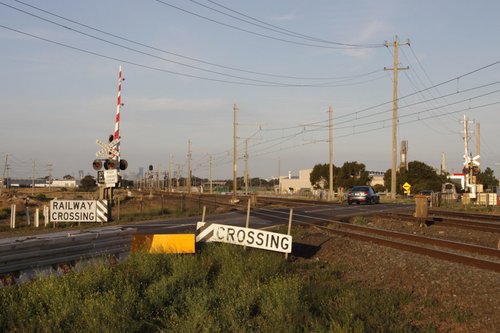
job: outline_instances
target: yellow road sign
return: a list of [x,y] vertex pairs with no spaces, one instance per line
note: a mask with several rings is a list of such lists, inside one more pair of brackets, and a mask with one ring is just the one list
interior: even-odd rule
[[407,182],[404,182],[406,183],[402,186],[405,191],[409,193],[410,189],[411,189],[411,185]]

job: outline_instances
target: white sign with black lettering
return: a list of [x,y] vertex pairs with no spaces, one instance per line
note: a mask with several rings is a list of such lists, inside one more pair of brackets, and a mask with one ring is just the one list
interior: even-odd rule
[[108,209],[106,200],[51,200],[50,205],[50,212],[49,214],[51,222],[107,222]]
[[196,238],[196,242],[221,242],[239,245],[274,251],[287,253],[291,253],[292,249],[292,236],[283,234],[270,232],[257,229],[252,229],[227,225],[198,222],[197,225]]
[[105,170],[104,173],[104,179],[106,186],[110,187],[114,187],[117,182],[118,184],[118,170],[114,169],[109,169],[111,170]]

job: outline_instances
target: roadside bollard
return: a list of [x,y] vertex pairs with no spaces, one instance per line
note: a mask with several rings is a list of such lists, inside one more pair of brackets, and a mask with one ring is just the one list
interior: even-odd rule
[[28,227],[30,224],[30,214],[29,209],[30,208],[26,207],[26,220]]
[[38,228],[39,226],[39,208],[36,208],[35,211],[34,220],[34,224],[35,228]]
[[11,229],[15,229],[16,210],[16,206],[17,205],[13,204],[11,206],[11,212],[10,227]]

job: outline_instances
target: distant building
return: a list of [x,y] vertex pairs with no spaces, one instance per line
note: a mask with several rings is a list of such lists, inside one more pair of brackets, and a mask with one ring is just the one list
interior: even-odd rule
[[299,170],[299,176],[292,176],[290,171],[288,176],[280,176],[279,189],[280,193],[288,194],[292,194],[297,193],[302,190],[302,191],[306,190],[307,191],[313,191],[313,187],[310,181],[310,175],[313,169]]
[[384,183],[384,178],[385,172],[375,171],[368,171],[370,178],[371,176],[370,186],[380,185],[385,186]]
[[52,180],[50,187],[69,188],[73,188],[77,187],[77,183],[76,180],[72,179],[64,179],[62,180]]

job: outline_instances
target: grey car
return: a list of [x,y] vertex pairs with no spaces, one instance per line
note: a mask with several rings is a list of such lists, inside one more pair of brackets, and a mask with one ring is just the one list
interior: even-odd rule
[[362,203],[371,204],[379,204],[380,200],[379,196],[371,186],[353,186],[349,191],[347,197],[347,201],[350,206],[354,202],[358,204]]

